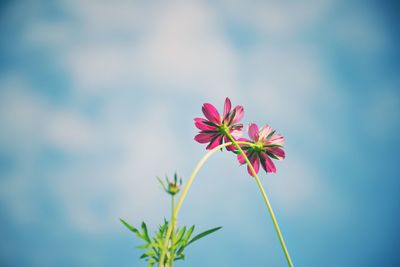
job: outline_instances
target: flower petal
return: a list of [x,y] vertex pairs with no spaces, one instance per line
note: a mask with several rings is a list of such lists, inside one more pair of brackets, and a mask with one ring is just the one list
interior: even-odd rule
[[242,165],[246,163],[246,162],[243,155],[242,154],[238,154],[240,155],[237,155],[237,158],[240,164]]
[[223,117],[225,120],[225,116],[230,112],[231,108],[231,102],[229,98],[228,97],[225,99],[224,108]]
[[273,134],[268,141],[269,144],[279,145],[283,146],[284,144],[284,136],[280,134]]
[[[257,175],[259,171],[259,167],[260,163],[259,158],[257,155],[253,155],[253,156],[250,160],[251,164],[253,167],[256,173]],[[252,172],[251,171],[249,166],[247,166],[248,173],[252,176],[254,176]]]
[[215,124],[220,125],[221,123],[220,116],[217,110],[212,104],[208,103],[204,103],[202,109],[203,113],[208,120]]
[[[229,152],[230,151],[236,150],[236,146],[232,144],[232,145],[227,146],[226,148]],[[231,140],[227,137],[229,136],[224,136],[224,139],[225,143],[231,142]]]
[[262,165],[263,169],[268,173],[272,173],[270,172],[276,173],[276,168],[272,160],[264,153],[261,154],[262,160]]
[[216,147],[220,145],[221,143],[222,145],[222,138],[223,136],[221,135],[219,135],[215,138],[214,138],[206,148],[207,150],[211,150]]
[[236,139],[241,137],[242,135],[242,130],[240,129],[235,129],[237,130],[232,130],[230,133],[232,136],[233,137]]
[[268,136],[272,131],[272,127],[268,126],[270,125],[266,125],[262,127],[259,130],[259,136],[261,140],[264,139],[266,139]]
[[244,114],[244,108],[241,106],[237,106],[233,109],[235,109],[235,115],[233,119],[232,120],[231,124],[235,124],[237,123],[243,118]]
[[284,159],[285,157],[285,153],[283,149],[278,147],[268,147],[267,150],[273,154],[280,160]]
[[209,124],[206,124],[204,119],[200,118],[196,118],[194,119],[195,123],[195,126],[200,130],[207,130],[205,131],[213,130],[217,130],[216,127],[208,125]]
[[199,133],[201,134],[197,134],[194,138],[194,140],[195,140],[200,143],[207,143],[211,141],[215,136],[215,134],[203,133]]
[[259,135],[259,131],[258,126],[254,123],[250,123],[252,124],[249,124],[248,130],[248,134],[250,138],[254,141],[258,141]]

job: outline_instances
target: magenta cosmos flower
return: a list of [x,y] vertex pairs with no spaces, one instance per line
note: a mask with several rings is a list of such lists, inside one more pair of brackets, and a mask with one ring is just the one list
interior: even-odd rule
[[[231,106],[231,102],[229,98],[226,98],[225,100],[223,113],[221,117],[216,108],[211,104],[207,103],[203,104],[202,111],[206,119],[200,118],[194,118],[195,126],[202,131],[193,138],[200,143],[209,143],[206,148],[206,149],[210,150],[225,142],[230,142],[230,141],[227,135],[228,133],[235,138],[239,138],[242,133],[242,129],[243,125],[239,122],[242,118],[244,114],[244,110],[242,106],[239,105],[232,109]],[[226,149],[232,150],[234,146],[231,146]]]
[[[276,134],[274,130],[270,126],[266,125],[260,128],[255,124],[253,123],[248,126],[248,134],[251,140],[240,138],[239,141],[245,141],[251,143],[251,145],[241,145],[242,150],[243,150],[251,163],[256,173],[258,173],[260,165],[261,164],[262,168],[267,172],[276,172],[276,168],[271,158],[278,160],[281,160],[285,158],[285,153],[283,149],[284,142],[284,138],[281,134]],[[245,159],[240,153],[237,157],[241,165],[242,164],[246,164]],[[253,176],[251,172],[249,167],[247,167],[249,174]],[[236,154],[241,152],[235,151]]]

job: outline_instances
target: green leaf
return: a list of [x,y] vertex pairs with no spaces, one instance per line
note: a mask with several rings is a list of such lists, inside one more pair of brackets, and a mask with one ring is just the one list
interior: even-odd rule
[[190,227],[186,234],[184,238],[184,244],[186,245],[194,230],[195,226],[196,225],[194,225]]
[[213,228],[203,232],[197,235],[186,244],[188,245],[208,235],[222,228],[223,227],[215,227],[217,228]]
[[145,253],[141,255],[140,258],[141,259],[148,257],[150,257]]
[[184,260],[185,258],[185,254],[184,256],[183,254],[179,256],[174,259],[176,261],[180,260]]
[[151,241],[148,234],[147,227],[145,223],[146,222],[142,222],[141,229],[142,227],[143,235],[144,237],[147,242],[151,243]]
[[183,252],[186,246],[187,245],[183,245],[177,250],[176,255],[180,256]]
[[167,189],[165,185],[161,179],[157,176],[158,177],[156,177],[159,182],[164,190],[167,191]]
[[178,233],[176,238],[175,240],[175,244],[176,244],[180,241],[181,241],[182,238],[186,230],[186,227],[183,227]]
[[150,264],[155,264],[156,262],[157,261],[153,258],[149,258],[148,260],[147,258],[147,262]]
[[122,219],[119,220],[124,224],[122,225],[124,225],[131,231],[135,233],[138,237],[145,240],[144,238],[136,228],[132,226]]

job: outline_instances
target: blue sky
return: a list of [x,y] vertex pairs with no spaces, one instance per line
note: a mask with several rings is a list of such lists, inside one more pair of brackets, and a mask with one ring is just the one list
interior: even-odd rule
[[[192,118],[201,116],[201,104],[211,102],[221,109],[226,95],[245,108],[244,123],[270,124],[285,136],[287,159],[277,163],[278,174],[261,175],[296,266],[398,266],[400,189],[398,162],[400,119],[399,41],[396,16],[398,9],[391,2],[355,1],[124,1],[60,1],[8,1],[0,5],[0,222],[0,265],[14,267],[61,266],[144,266],[135,247],[140,244],[117,220],[121,217],[137,226],[143,219],[154,229],[169,213],[169,203],[154,177],[178,172],[185,180],[205,151],[193,138],[196,133]],[[223,230],[189,248],[186,262],[179,262],[175,266],[285,266],[285,261],[272,225],[254,182],[229,153],[217,153],[202,170],[181,210],[179,224],[196,224],[199,230],[221,225]]]

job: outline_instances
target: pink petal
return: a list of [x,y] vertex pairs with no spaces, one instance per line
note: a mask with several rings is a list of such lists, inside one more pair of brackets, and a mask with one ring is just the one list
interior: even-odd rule
[[259,131],[258,127],[255,123],[251,123],[248,128],[248,134],[250,138],[254,141],[258,141],[259,135]]
[[278,147],[270,147],[266,149],[273,154],[279,159],[281,160],[285,158],[285,154],[284,150]]
[[243,155],[242,154],[238,154],[240,155],[237,155],[237,158],[240,164],[242,164],[242,165],[246,163],[246,162]]
[[[232,145],[227,146],[226,148],[229,152],[230,151],[236,150],[236,146],[232,144]],[[227,143],[232,141],[226,136],[225,135],[224,139],[226,143]]]
[[224,108],[223,117],[224,119],[226,115],[230,112],[231,108],[231,102],[229,98],[228,97],[225,99]]
[[261,154],[263,162],[262,165],[263,169],[268,173],[268,172],[272,173],[270,172],[276,173],[276,168],[274,164],[270,158],[264,153]]
[[[258,156],[254,155],[250,160],[251,163],[254,169],[256,174],[258,174],[259,170],[260,161],[259,160]],[[252,176],[254,175],[252,173],[249,166],[247,166],[248,173]]]
[[215,134],[201,133],[199,134],[197,134],[194,138],[197,142],[202,143],[207,143],[211,141],[215,136]]
[[261,140],[263,139],[267,139],[266,138],[272,131],[272,127],[271,127],[267,125],[264,126],[259,129],[259,135]]
[[241,106],[237,106],[233,109],[235,109],[235,116],[232,120],[232,124],[236,124],[237,123],[243,118],[244,114],[244,108]]
[[206,148],[207,150],[211,150],[216,147],[220,145],[222,140],[222,137],[224,136],[220,135],[216,138],[214,138],[216,139],[212,141]]
[[211,126],[204,123],[205,120],[201,118],[195,118],[194,121],[195,121],[195,125],[198,129],[203,130],[217,130],[216,127]]
[[277,134],[273,134],[269,140],[268,141],[269,144],[281,145],[282,147],[284,144],[284,139],[283,135]]
[[220,125],[221,124],[220,117],[220,116],[217,110],[212,104],[206,103],[204,103],[202,109],[203,113],[208,120],[215,124]]

